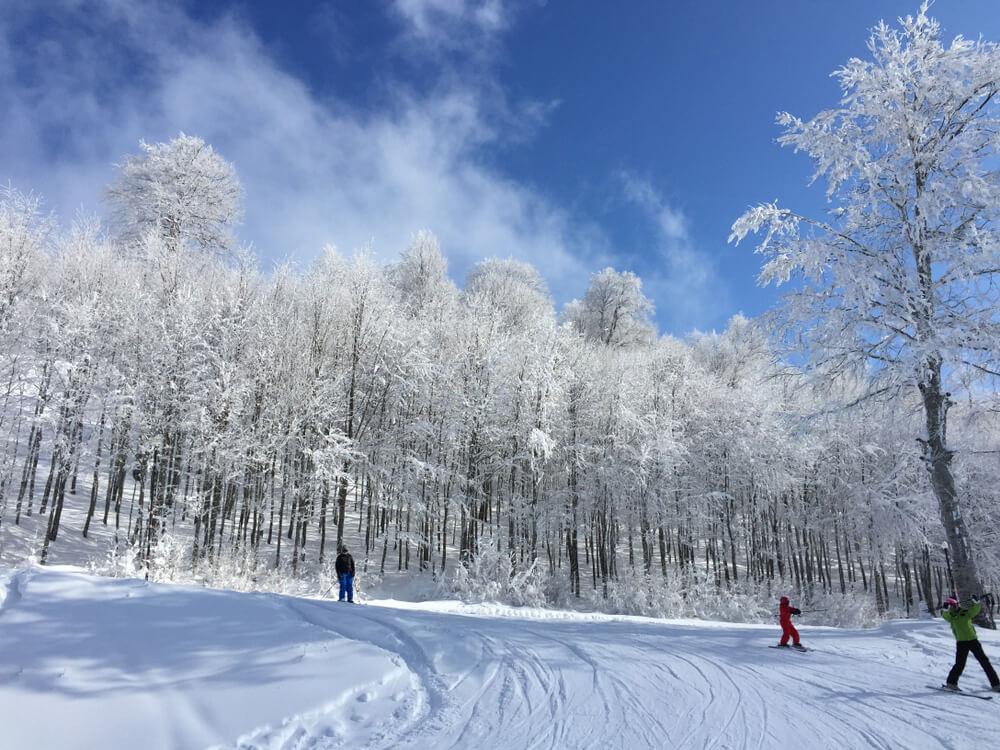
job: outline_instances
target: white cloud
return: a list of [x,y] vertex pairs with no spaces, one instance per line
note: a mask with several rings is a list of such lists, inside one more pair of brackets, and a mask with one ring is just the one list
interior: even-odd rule
[[657,249],[663,264],[652,273],[643,273],[644,292],[656,300],[660,319],[674,331],[689,331],[709,320],[719,319],[718,309],[728,309],[729,290],[711,257],[696,247],[690,235],[688,220],[683,211],[669,203],[648,179],[628,171],[621,171],[618,176],[625,199],[641,210],[656,229]]
[[631,172],[624,171],[619,174],[625,197],[644,211],[655,221],[663,238],[671,242],[688,242],[687,220],[683,213],[678,209],[669,205],[649,181]]
[[[554,103],[510,103],[491,74],[491,62],[477,55],[467,71],[445,70],[427,95],[390,87],[387,105],[371,112],[313,93],[305,82],[280,67],[246,23],[227,15],[209,24],[197,23],[168,2],[61,0],[47,4],[48,16],[59,19],[28,47],[20,23],[38,9],[30,0],[1,0],[0,29],[0,183],[11,177],[18,188],[38,190],[64,219],[80,208],[99,211],[102,189],[114,179],[114,163],[136,150],[140,139],[163,142],[183,131],[204,138],[235,165],[246,190],[246,221],[239,233],[264,259],[310,261],[327,242],[348,251],[369,245],[384,260],[394,259],[420,228],[435,231],[459,281],[472,263],[487,256],[514,257],[535,264],[560,302],[581,295],[593,271],[608,265],[622,267],[601,227],[578,220],[537,190],[501,175],[482,157],[490,148],[523,140],[543,124]],[[686,215],[663,199],[648,180],[622,172],[621,183],[625,198],[643,210],[657,228],[663,271],[644,275],[645,290],[655,298],[661,322],[678,333],[712,319],[726,293],[710,260],[692,245]],[[493,0],[395,0],[405,38],[433,50],[441,36],[492,40],[511,23],[511,8]],[[12,38],[22,32],[16,51]]]
[[414,41],[444,50],[463,49],[481,52],[492,49],[499,34],[510,26],[514,12],[510,2],[499,0],[392,0],[392,7],[405,26],[404,33]]
[[[600,257],[584,265],[574,253],[603,241],[594,227],[578,230],[568,215],[537,192],[486,167],[479,151],[500,139],[495,119],[509,114],[509,106],[488,81],[447,76],[431,95],[422,97],[401,89],[394,92],[389,106],[379,112],[365,112],[337,100],[318,99],[301,80],[278,67],[249,27],[231,16],[206,25],[196,23],[168,4],[109,1],[85,8],[75,0],[51,8],[62,20],[63,34],[33,47],[16,80],[9,64],[0,69],[0,168],[22,188],[38,189],[63,216],[81,205],[94,211],[103,188],[114,178],[113,163],[137,148],[138,140],[164,141],[182,131],[203,137],[236,166],[246,191],[246,219],[239,236],[253,242],[262,258],[309,260],[328,242],[348,251],[372,243],[375,253],[393,259],[421,227],[436,232],[458,275],[479,258],[492,255],[530,260],[547,277],[557,297],[565,300],[578,293],[592,268],[607,260]],[[499,3],[470,4],[450,0],[402,0],[399,4],[417,31],[428,34],[442,14],[450,25],[471,24],[485,34],[504,27]],[[25,2],[0,21],[0,64],[11,54],[10,34],[29,5]],[[114,35],[115,47],[130,51],[121,59],[107,57],[107,35]],[[140,64],[134,71],[115,70],[133,59]]]

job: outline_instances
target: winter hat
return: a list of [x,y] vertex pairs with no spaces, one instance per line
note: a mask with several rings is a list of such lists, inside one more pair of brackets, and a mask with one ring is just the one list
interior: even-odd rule
[[959,602],[955,597],[950,596],[945,600],[945,604],[950,607],[958,606]]
[[782,596],[780,600],[781,605],[782,604],[788,604],[790,599],[786,596]]

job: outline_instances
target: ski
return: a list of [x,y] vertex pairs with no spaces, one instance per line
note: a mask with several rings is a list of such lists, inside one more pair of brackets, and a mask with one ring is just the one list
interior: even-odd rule
[[942,692],[956,695],[969,697],[984,700],[993,700],[993,695],[983,695],[971,692],[961,691],[953,691],[940,686],[928,685],[926,687]]
[[773,649],[782,650],[794,651],[802,653],[808,652],[813,650],[805,647],[801,648],[785,647],[773,645],[768,647]]

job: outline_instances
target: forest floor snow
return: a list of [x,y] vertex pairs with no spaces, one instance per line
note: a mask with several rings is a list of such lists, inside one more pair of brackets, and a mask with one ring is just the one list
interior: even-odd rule
[[[984,701],[934,691],[950,664],[954,644],[942,621],[896,622],[866,632],[803,627],[803,640],[815,650],[803,654],[766,648],[776,640],[776,627],[626,617],[443,602],[419,604],[387,601],[353,605],[267,594],[248,594],[96,577],[70,567],[26,567],[0,575],[0,746],[10,750],[162,748],[544,748],[922,748],[994,746],[1000,743],[1000,700]],[[966,689],[984,690],[985,678],[973,659],[961,683]],[[1000,637],[984,633],[985,648],[1000,662]]]

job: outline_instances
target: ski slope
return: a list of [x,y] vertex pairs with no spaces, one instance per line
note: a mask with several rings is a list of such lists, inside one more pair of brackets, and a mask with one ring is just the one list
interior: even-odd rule
[[[939,683],[950,664],[953,644],[943,622],[898,622],[870,632],[803,627],[803,640],[816,650],[805,654],[771,649],[777,628],[692,621],[666,621],[445,602],[420,604],[377,602],[355,606],[326,601],[147,584],[141,581],[97,578],[71,568],[30,568],[5,572],[0,589],[0,745],[7,750],[165,748],[573,748],[929,748],[995,746],[1000,740],[1000,700],[984,701],[932,691],[924,686]],[[971,662],[961,683],[968,689],[986,687],[979,666]],[[992,632],[982,636],[988,652],[1000,663],[1000,640]]]

